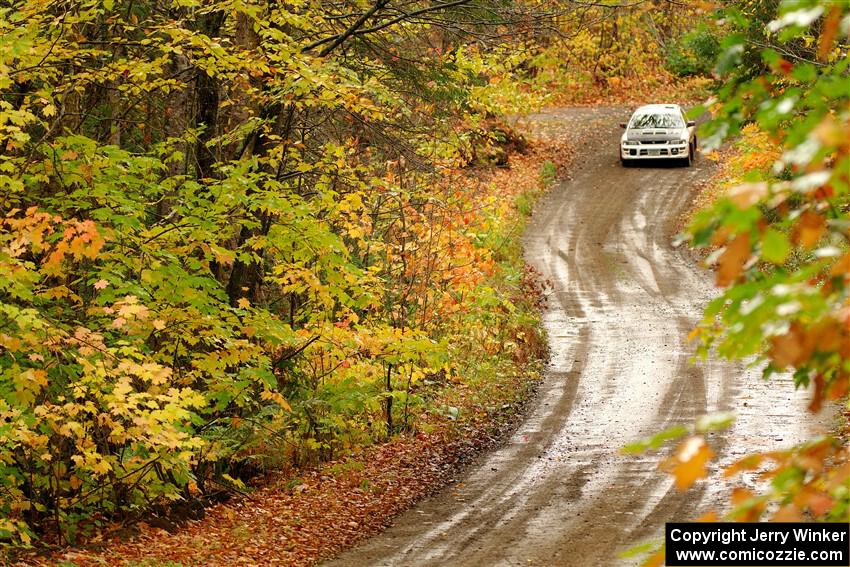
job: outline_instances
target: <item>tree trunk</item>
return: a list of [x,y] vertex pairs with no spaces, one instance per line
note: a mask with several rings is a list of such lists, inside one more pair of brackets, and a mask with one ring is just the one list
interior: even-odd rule
[[394,431],[393,416],[392,417],[393,401],[392,392],[393,392],[391,380],[392,370],[392,364],[389,364],[387,368],[386,381],[386,390],[387,394],[385,408],[386,406],[386,418],[387,436],[388,438],[392,437]]
[[[208,142],[216,136],[218,131],[219,91],[219,82],[204,69],[196,68],[195,88],[196,92],[196,108],[195,125],[203,128],[197,139],[195,150],[195,156],[198,178],[203,179],[215,177],[214,167],[218,157],[215,151],[208,147]],[[225,19],[225,13],[220,11],[202,15],[198,22],[198,31],[210,37],[218,36]]]

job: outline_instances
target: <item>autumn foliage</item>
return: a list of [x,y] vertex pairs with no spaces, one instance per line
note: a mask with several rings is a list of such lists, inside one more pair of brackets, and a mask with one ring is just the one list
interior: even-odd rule
[[[850,44],[850,5],[823,0],[768,2],[734,0],[717,7],[714,29],[721,46],[713,73],[725,82],[706,104],[692,110],[694,116],[708,111],[712,118],[699,130],[707,150],[721,149],[721,171],[698,199],[701,208],[693,217],[683,239],[703,251],[722,293],[705,308],[704,317],[690,335],[702,357],[719,356],[762,364],[765,380],[783,372],[792,374],[795,385],[810,391],[809,412],[843,408],[837,434],[814,438],[790,448],[743,456],[721,472],[731,482],[747,479],[731,492],[728,505],[697,520],[703,521],[846,521],[850,510],[850,453],[847,442],[847,395],[850,388],[850,320],[847,295],[850,272],[848,219],[850,188]],[[733,413],[704,416],[691,426],[678,426],[627,446],[628,452],[656,449],[684,437],[661,464],[682,491],[705,477],[712,481],[709,463],[714,456],[709,431],[730,425]],[[644,565],[662,565],[664,548],[645,558]]]
[[[714,82],[708,72],[715,56],[713,43],[704,53],[695,53],[689,34],[699,34],[711,40],[714,36],[706,32],[700,32],[699,23],[707,20],[712,7],[706,3],[678,3],[659,0],[644,2],[622,3],[588,3],[567,16],[558,20],[560,34],[540,39],[542,50],[533,60],[537,81],[547,86],[551,94],[551,102],[559,104],[609,104],[614,103],[645,104],[649,102],[703,100]],[[709,68],[682,64],[698,59]]]
[[[735,135],[739,135],[704,210],[695,215],[687,234],[692,244],[706,249],[722,294],[708,305],[704,318],[691,337],[698,339],[700,354],[763,362],[765,380],[781,372],[792,373],[796,386],[810,389],[810,411],[819,412],[827,403],[846,399],[850,378],[850,323],[847,294],[850,272],[847,213],[850,188],[850,81],[847,74],[850,7],[832,1],[782,2],[777,9],[759,2],[732,2],[719,14],[717,28],[725,37],[716,70],[728,81],[706,108],[714,115],[702,132],[710,148]],[[724,471],[729,479],[745,473],[758,482],[756,487],[739,487],[731,494],[729,518],[742,521],[846,520],[850,503],[847,438],[827,436],[784,450],[746,456]],[[682,489],[708,474],[704,465],[710,453],[694,449],[705,439],[696,435],[679,447],[671,469]]]
[[[533,107],[540,98],[519,71],[526,18],[516,25],[513,45],[499,31],[510,21],[477,19],[461,30],[451,18],[477,14],[461,2],[452,8],[421,5],[413,21],[381,1],[365,14],[358,5],[92,0],[65,2],[39,0],[0,7],[0,440],[0,541],[27,545],[36,537],[63,544],[109,524],[178,502],[192,511],[223,492],[243,490],[243,479],[267,468],[310,464],[417,427],[429,412],[456,418],[459,410],[435,397],[447,384],[492,373],[540,353],[532,301],[526,297],[514,235],[521,222],[516,203],[540,190],[535,174],[532,186],[499,192],[471,184],[460,169],[491,161],[504,163],[523,143],[498,117]],[[469,42],[475,30],[495,39]]]

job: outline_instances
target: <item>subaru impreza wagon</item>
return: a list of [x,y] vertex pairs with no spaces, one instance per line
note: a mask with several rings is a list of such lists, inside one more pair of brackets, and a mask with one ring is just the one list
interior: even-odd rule
[[620,123],[625,130],[621,137],[620,146],[620,160],[624,167],[643,160],[676,160],[683,165],[689,166],[693,164],[697,148],[696,122],[687,119],[681,107],[674,104],[652,104],[643,106],[634,111],[628,123]]

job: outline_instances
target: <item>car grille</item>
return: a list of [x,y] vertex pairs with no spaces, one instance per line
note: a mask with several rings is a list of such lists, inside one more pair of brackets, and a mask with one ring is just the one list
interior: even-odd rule
[[667,147],[659,150],[653,150],[651,154],[649,149],[629,149],[629,155],[634,156],[640,156],[659,155],[663,156],[674,155],[679,155],[679,150],[676,148],[669,149],[669,153]]

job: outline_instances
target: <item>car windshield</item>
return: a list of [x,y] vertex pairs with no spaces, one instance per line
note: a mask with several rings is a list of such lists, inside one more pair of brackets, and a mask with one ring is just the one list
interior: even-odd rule
[[658,128],[682,128],[684,125],[681,117],[675,114],[663,113],[650,113],[637,115],[632,119],[630,127],[635,129]]

